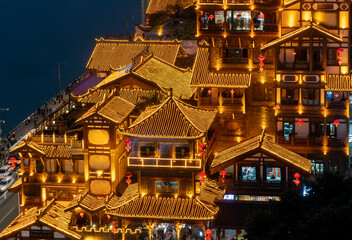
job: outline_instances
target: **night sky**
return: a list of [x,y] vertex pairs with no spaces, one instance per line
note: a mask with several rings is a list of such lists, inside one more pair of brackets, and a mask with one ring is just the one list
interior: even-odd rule
[[61,66],[61,87],[63,88],[84,72],[86,64],[95,45],[94,38],[104,36],[108,34],[126,34],[126,16],[134,16],[129,21],[131,33],[134,23],[141,23],[141,0],[44,0],[12,0],[10,1],[1,1],[0,8],[1,31],[0,46],[0,108],[7,107],[11,110],[7,112],[0,112],[0,119],[6,120],[6,125],[2,124],[3,134],[12,129],[40,106],[57,94],[58,90],[57,66],[58,62],[68,62]]

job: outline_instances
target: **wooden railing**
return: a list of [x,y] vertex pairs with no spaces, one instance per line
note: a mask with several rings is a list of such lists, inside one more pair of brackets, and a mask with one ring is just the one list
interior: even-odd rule
[[277,136],[277,143],[280,144],[298,145],[305,146],[322,146],[323,144],[323,137],[309,137],[311,136],[304,137],[288,136],[290,137],[281,136]]
[[128,166],[131,167],[143,167],[164,168],[177,168],[196,169],[200,169],[201,167],[201,159],[185,159],[169,158],[137,157],[128,157]]

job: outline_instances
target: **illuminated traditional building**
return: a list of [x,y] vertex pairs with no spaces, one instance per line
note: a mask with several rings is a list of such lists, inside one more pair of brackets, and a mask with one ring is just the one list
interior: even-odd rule
[[[23,239],[28,236],[43,236],[60,233],[57,238],[87,239],[116,237],[123,239],[134,238],[138,235],[148,234],[150,239],[167,235],[179,238],[193,232],[196,238],[203,238],[206,234],[219,239],[223,235],[240,235],[248,216],[270,199],[276,200],[285,189],[302,190],[302,178],[328,170],[346,170],[348,154],[348,98],[351,87],[348,62],[349,42],[348,28],[349,4],[344,1],[328,2],[237,0],[198,0],[196,5],[198,50],[192,70],[180,67],[188,57],[180,41],[145,40],[137,35],[133,41],[99,39],[86,68],[91,74],[103,78],[86,92],[71,96],[77,110],[73,111],[75,122],[65,135],[35,134],[11,150],[21,154],[22,178],[12,190],[21,190],[23,209],[34,207],[22,214],[0,235],[0,239],[13,238]],[[62,214],[61,224],[43,220],[48,215]],[[168,1],[151,1],[148,8],[163,9]],[[235,234],[225,229],[236,229]],[[33,219],[24,224],[26,218]],[[204,230],[211,227],[213,232]],[[47,202],[55,197],[55,201]]]

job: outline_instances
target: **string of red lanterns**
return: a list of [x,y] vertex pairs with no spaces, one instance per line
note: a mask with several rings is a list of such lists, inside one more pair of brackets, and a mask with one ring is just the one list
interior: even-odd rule
[[13,171],[16,166],[15,163],[17,161],[16,158],[13,157],[9,159],[10,164],[11,163],[10,167]]
[[132,177],[132,173],[131,172],[127,172],[125,175],[126,178],[127,176],[126,183],[129,184],[133,181],[130,179]]
[[297,179],[293,182],[296,184],[297,187],[300,183],[299,178],[300,178],[300,174],[299,173],[295,173],[294,176],[294,178]]
[[226,179],[225,176],[227,173],[225,170],[221,170],[220,173],[221,177],[222,175],[221,181],[224,182],[225,182]]
[[265,60],[265,56],[261,55],[258,57],[258,58],[260,62],[259,61],[259,66],[260,66],[259,70],[262,71],[264,70],[263,65],[264,67],[264,62],[263,61]]
[[112,221],[111,223],[112,229],[111,230],[114,235],[117,231],[117,227],[118,223],[116,221]]
[[338,54],[337,58],[338,60],[338,64],[341,65],[342,64],[342,60],[343,58],[342,53],[345,51],[341,48],[338,48],[337,50]]
[[206,236],[207,235],[205,239],[207,240],[211,240],[211,238],[212,240],[211,235],[213,231],[211,229],[207,229],[205,232]]
[[204,172],[200,172],[199,174],[200,180],[198,180],[202,183],[206,182],[205,181],[206,174]]
[[126,145],[125,148],[126,151],[129,151],[131,148],[130,144],[131,146],[131,139],[125,139],[125,141],[124,141]]
[[198,145],[200,149],[199,148],[199,153],[202,154],[204,154],[204,150],[205,144],[203,143],[199,143]]

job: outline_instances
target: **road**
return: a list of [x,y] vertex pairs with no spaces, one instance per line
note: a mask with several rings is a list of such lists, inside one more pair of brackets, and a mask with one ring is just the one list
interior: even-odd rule
[[19,194],[17,193],[9,193],[9,194],[6,199],[1,202],[0,205],[0,233],[19,215]]

